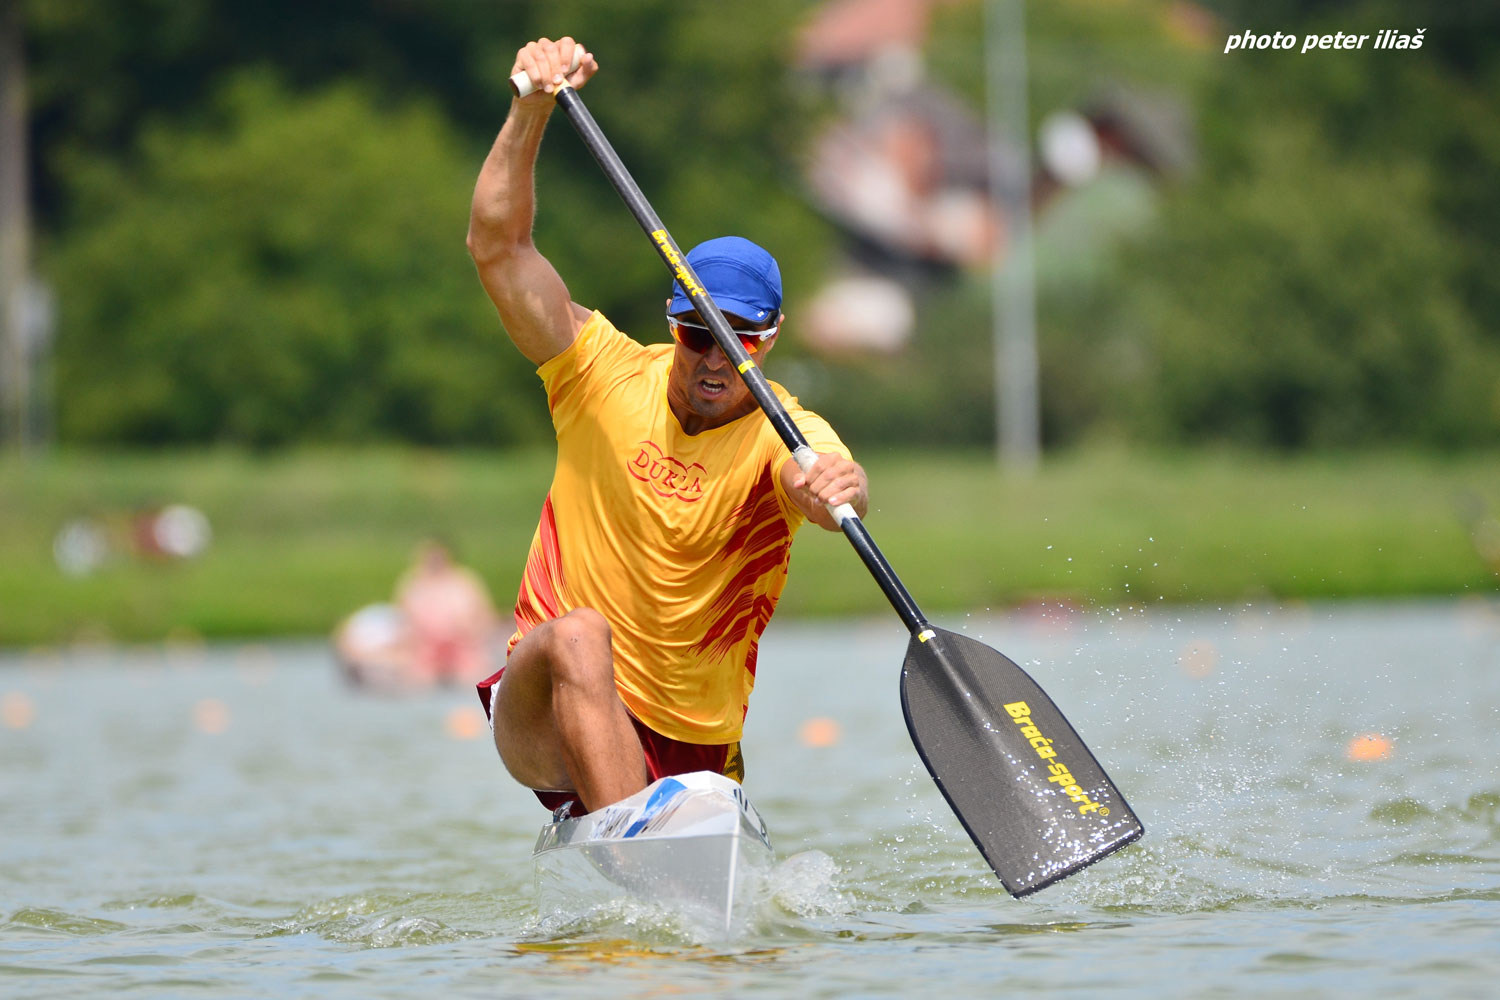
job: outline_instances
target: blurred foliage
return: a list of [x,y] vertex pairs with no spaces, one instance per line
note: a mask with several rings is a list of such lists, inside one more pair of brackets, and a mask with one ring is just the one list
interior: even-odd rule
[[[684,246],[732,230],[776,246],[788,275],[813,273],[825,239],[823,225],[799,199],[787,171],[800,134],[784,70],[785,40],[798,5],[783,1],[753,5],[591,4],[358,3],[241,5],[220,0],[138,1],[112,6],[40,3],[29,9],[47,271],[60,288],[61,316],[57,371],[62,437],[82,442],[278,444],[295,440],[405,439],[420,442],[509,444],[546,436],[545,404],[529,364],[507,343],[462,246],[474,176],[509,104],[508,77],[516,46],[556,24],[593,43],[604,68],[588,99],[623,157]],[[537,242],[567,276],[574,296],[649,340],[666,337],[661,315],[670,277],[566,123],[558,122],[543,151]]]
[[382,111],[353,83],[295,99],[262,72],[231,80],[216,100],[210,123],[147,127],[129,164],[83,161],[71,169],[70,238],[56,257],[58,282],[67,290],[59,362],[63,433],[69,440],[161,442],[228,440],[264,445],[310,437],[346,440],[397,435],[423,441],[519,441],[543,431],[545,418],[473,284],[472,267],[462,245],[471,168],[447,122],[423,105]]
[[[1468,3],[1317,2],[1208,3],[1222,15],[1209,36],[1193,40],[1174,19],[1182,5],[1147,0],[1028,5],[1033,125],[1044,115],[1114,89],[1175,94],[1189,102],[1198,137],[1197,164],[1188,179],[1165,186],[1155,222],[1133,237],[1117,238],[1106,270],[1048,280],[1048,206],[1038,224],[1039,322],[1044,431],[1054,444],[1092,436],[1180,442],[1225,441],[1282,448],[1362,445],[1395,441],[1447,446],[1500,442],[1500,338],[1488,318],[1500,303],[1500,195],[1500,104],[1499,6]],[[1421,51],[1222,52],[1225,36],[1243,31],[1376,32],[1386,27],[1429,30]],[[979,4],[950,11],[934,49],[979,57]],[[956,405],[987,405],[978,395]]]
[[1310,6],[1319,13],[1299,25],[1303,33],[1426,28],[1434,44],[1416,52],[1365,49],[1303,57],[1298,53],[1257,52],[1228,65],[1199,100],[1204,160],[1192,184],[1169,198],[1158,226],[1125,257],[1116,333],[1137,347],[1144,362],[1135,374],[1134,426],[1154,437],[1181,440],[1222,439],[1290,448],[1404,441],[1446,446],[1500,442],[1500,338],[1487,318],[1500,300],[1500,275],[1487,263],[1500,258],[1500,187],[1500,107],[1492,100],[1500,80],[1500,61],[1492,45],[1483,70],[1454,36],[1500,26],[1500,9],[1490,7],[1486,18],[1454,19],[1465,5],[1426,8],[1380,3]]
[[[65,441],[148,443],[393,439],[493,445],[546,438],[544,406],[528,364],[506,343],[462,248],[472,179],[509,106],[505,80],[517,46],[538,34],[574,33],[597,53],[603,70],[584,95],[618,151],[682,245],[733,230],[772,246],[782,261],[792,318],[828,268],[835,237],[802,198],[798,158],[826,109],[795,92],[786,61],[811,0],[768,0],[759,4],[554,2],[210,0],[24,0],[43,263],[61,302],[56,391]],[[1045,436],[1052,445],[1106,437],[1296,448],[1398,442],[1460,447],[1500,441],[1500,244],[1500,6],[1485,0],[1205,0],[1055,0],[1027,5],[1032,121],[1120,90],[1182,101],[1197,132],[1196,168],[1188,177],[1148,186],[1116,173],[1119,221],[1088,245],[1069,239],[1060,201],[1038,218],[1039,326]],[[919,334],[900,357],[815,361],[788,337],[771,373],[834,421],[853,444],[986,444],[994,433],[988,278],[956,273],[932,285],[919,304]],[[571,130],[558,121],[543,148],[536,238],[581,300],[644,340],[661,340],[665,271]],[[983,107],[982,0],[939,5],[928,57],[932,75]],[[1374,31],[1428,27],[1421,51],[1222,52],[1224,36],[1241,31]]]

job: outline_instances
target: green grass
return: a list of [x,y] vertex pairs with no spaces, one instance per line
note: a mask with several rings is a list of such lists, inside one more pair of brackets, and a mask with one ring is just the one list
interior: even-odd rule
[[[1065,455],[1050,461],[1029,481],[1003,476],[983,454],[870,462],[875,497],[868,523],[918,601],[932,610],[974,610],[1042,597],[1105,605],[1280,598],[1452,594],[1495,589],[1498,577],[1475,552],[1466,513],[1479,503],[1500,501],[1500,466],[1491,455],[1441,459],[1406,454],[1281,458],[1238,453],[1134,454],[1095,451]],[[857,611],[867,604],[860,595],[839,596],[853,585],[822,538],[803,546],[788,595],[797,611]]]
[[[1494,454],[1440,457],[1400,453],[1285,458],[1243,453],[1082,451],[1052,458],[1029,480],[1003,475],[986,454],[872,454],[863,456],[872,480],[871,533],[927,613],[996,609],[1039,598],[1107,605],[1261,599],[1490,593],[1500,579],[1470,537],[1480,522],[1500,510],[1500,462]],[[551,452],[455,453],[378,450],[297,452],[267,458],[233,452],[51,456],[0,460],[0,645],[35,644],[93,638],[150,639],[174,635],[226,636],[324,634],[338,618],[361,604],[386,597],[416,541],[433,531],[454,541],[463,559],[486,577],[501,608],[508,609],[551,471]],[[799,534],[781,614],[790,616],[886,614],[884,599],[842,537],[808,529]],[[129,514],[144,505],[189,502],[208,513],[216,536],[205,558],[165,566],[128,555]],[[52,561],[52,539],[68,519],[88,515],[104,522],[122,553],[91,577],[64,577]]]

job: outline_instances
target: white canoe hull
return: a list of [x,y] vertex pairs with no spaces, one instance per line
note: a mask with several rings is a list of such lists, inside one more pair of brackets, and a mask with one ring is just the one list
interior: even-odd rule
[[737,782],[709,771],[663,778],[633,796],[582,817],[548,824],[540,832],[533,855],[540,903],[544,913],[570,913],[617,898],[632,898],[670,908],[712,930],[731,933],[747,925],[753,912],[757,888],[772,865],[773,855],[765,825]]

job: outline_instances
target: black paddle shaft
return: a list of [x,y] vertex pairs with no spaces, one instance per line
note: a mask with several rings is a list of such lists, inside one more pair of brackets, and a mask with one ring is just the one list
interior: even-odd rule
[[[790,452],[809,447],[804,436],[785,409],[762,372],[735,335],[672,238],[573,87],[563,86],[555,94],[556,103],[561,106],[583,141],[683,289],[709,327],[718,345],[737,371]],[[929,627],[925,618],[857,515],[846,515],[840,519],[840,527],[912,635]]]

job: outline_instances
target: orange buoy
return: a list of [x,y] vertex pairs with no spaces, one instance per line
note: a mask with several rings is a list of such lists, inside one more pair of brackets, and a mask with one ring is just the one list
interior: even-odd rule
[[31,698],[23,692],[12,691],[6,693],[0,700],[0,719],[7,728],[16,729],[25,729],[33,722],[37,714],[35,705]]
[[486,728],[484,717],[479,708],[456,707],[447,714],[444,723],[445,731],[450,738],[457,740],[470,740],[478,738]]
[[200,732],[211,735],[223,734],[229,727],[230,719],[229,710],[225,703],[215,698],[204,698],[196,702],[192,711],[193,726]]
[[1352,761],[1370,761],[1388,758],[1393,750],[1392,741],[1380,734],[1371,732],[1358,735],[1351,739],[1346,750],[1346,757]]
[[825,717],[815,717],[805,720],[799,728],[798,737],[803,746],[822,748],[831,746],[837,743],[841,737],[841,728],[835,720]]

